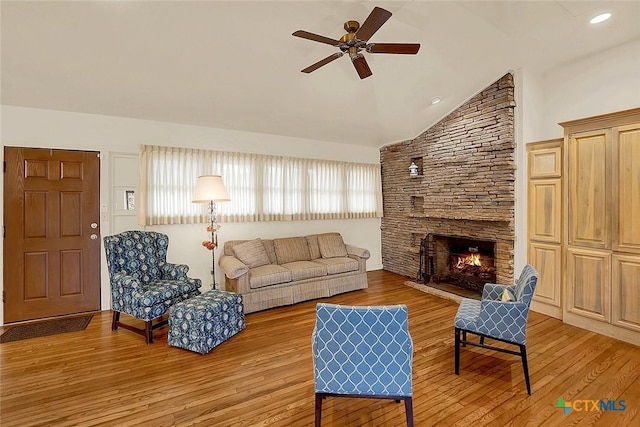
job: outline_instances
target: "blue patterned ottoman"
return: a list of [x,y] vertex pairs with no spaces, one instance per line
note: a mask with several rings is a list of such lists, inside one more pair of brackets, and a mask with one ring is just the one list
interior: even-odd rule
[[170,307],[168,322],[169,326],[168,341],[169,345],[189,350],[203,354],[210,352],[214,347],[225,341],[245,328],[245,320],[242,295],[230,292],[215,290],[211,290],[200,295],[180,302]]

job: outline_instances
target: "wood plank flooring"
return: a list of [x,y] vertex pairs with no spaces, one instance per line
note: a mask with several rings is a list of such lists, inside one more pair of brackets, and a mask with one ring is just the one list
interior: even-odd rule
[[[85,331],[0,344],[0,426],[15,426],[309,426],[314,424],[314,394],[310,336],[314,325],[316,300],[304,303],[247,315],[247,328],[206,355],[166,346],[166,327],[155,332],[155,343],[146,346],[142,337],[125,330],[110,331],[110,311],[97,314]],[[410,330],[414,343],[414,410],[416,426],[546,425],[640,426],[640,347],[563,324],[558,320],[533,312],[529,316],[528,347],[532,395],[526,393],[520,358],[516,356],[470,347],[461,349],[461,375],[453,374],[453,319],[457,310],[457,304],[402,284],[408,278],[383,271],[369,272],[369,288],[322,300],[339,304],[364,305],[406,304],[409,310]],[[384,400],[328,398],[323,405],[323,426],[404,426],[404,405]],[[561,396],[568,402],[580,400],[625,400],[626,411],[578,411],[583,405],[565,415],[554,405]]]

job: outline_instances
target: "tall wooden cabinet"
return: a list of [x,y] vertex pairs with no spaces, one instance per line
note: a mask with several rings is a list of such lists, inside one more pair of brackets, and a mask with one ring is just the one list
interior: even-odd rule
[[561,319],[567,323],[640,345],[640,108],[616,113],[561,123],[565,130],[565,139],[527,144],[528,170],[528,260],[539,270],[540,276],[532,304],[532,309]]
[[566,214],[564,218],[566,233],[565,257],[566,265],[564,281],[565,299],[563,305],[563,320],[568,323],[640,345],[640,108],[618,113],[562,123],[565,130],[564,186],[566,190]]
[[528,180],[528,262],[536,268],[539,273],[538,281],[532,303],[532,308],[536,311],[558,318],[562,318],[561,294],[562,226],[562,155],[563,139],[557,139],[527,144]]

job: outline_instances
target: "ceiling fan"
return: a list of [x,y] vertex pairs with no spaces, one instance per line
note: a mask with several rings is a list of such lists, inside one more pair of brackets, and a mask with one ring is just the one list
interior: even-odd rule
[[361,26],[357,21],[350,20],[344,23],[344,28],[347,32],[338,40],[311,33],[303,30],[296,31],[291,35],[337,47],[341,50],[317,62],[302,70],[303,73],[310,73],[344,55],[347,52],[361,80],[372,75],[371,71],[365,58],[361,51],[364,50],[369,53],[408,54],[417,54],[421,44],[405,43],[368,43],[368,41],[392,15],[392,13],[379,7],[375,7]]

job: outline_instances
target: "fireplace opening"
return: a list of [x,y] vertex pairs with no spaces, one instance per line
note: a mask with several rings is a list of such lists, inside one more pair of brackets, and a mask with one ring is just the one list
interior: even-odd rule
[[485,283],[496,283],[496,276],[497,270],[495,254],[495,242],[486,240],[473,239],[465,237],[430,234],[421,240],[420,251],[420,270],[418,274],[418,281],[437,285],[446,284],[481,296]]

